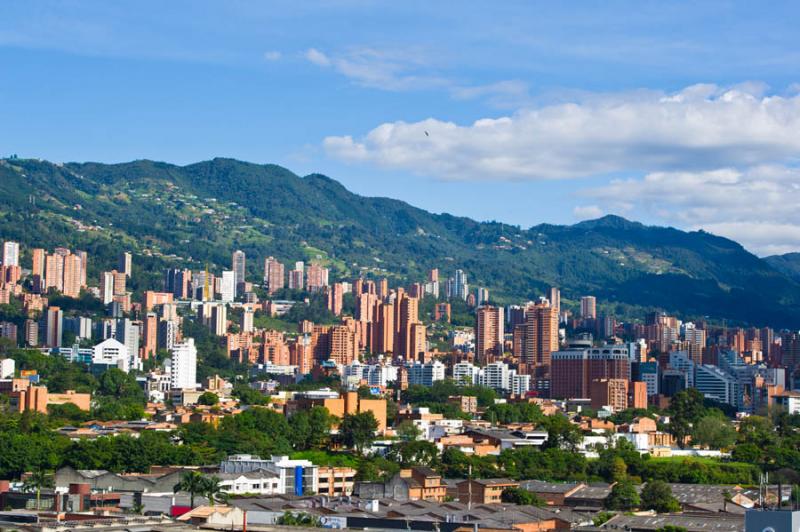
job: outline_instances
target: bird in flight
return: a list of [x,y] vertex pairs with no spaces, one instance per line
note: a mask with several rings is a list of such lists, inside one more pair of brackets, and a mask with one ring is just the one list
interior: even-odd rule
[[427,138],[428,136],[429,138],[429,133],[428,131],[424,131],[424,132]]

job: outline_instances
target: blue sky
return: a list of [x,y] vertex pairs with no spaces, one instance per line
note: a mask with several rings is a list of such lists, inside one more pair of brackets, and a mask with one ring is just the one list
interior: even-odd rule
[[219,156],[282,164],[298,173],[324,172],[358,193],[399,198],[426,209],[529,226],[541,222],[568,223],[612,212],[649,223],[704,229],[737,239],[759,255],[800,250],[800,171],[800,96],[799,4],[740,2],[379,2],[357,1],[301,2],[38,2],[5,3],[0,17],[0,153],[65,161],[120,161],[148,158],[184,164]]

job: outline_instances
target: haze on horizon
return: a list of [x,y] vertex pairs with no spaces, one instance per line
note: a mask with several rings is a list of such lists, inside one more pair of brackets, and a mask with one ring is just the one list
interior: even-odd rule
[[7,6],[0,24],[0,106],[0,154],[63,161],[118,162],[144,158],[185,164],[221,156],[284,166],[300,174],[318,172],[333,177],[358,194],[398,198],[425,209],[528,226],[543,222],[567,223],[611,213],[647,223],[705,230],[735,239],[759,255],[800,251],[800,135],[800,55],[796,50],[798,5],[787,1],[761,5],[745,2],[670,3],[597,2],[572,10],[555,3],[515,2],[502,4],[343,2],[241,2],[106,3],[97,1],[24,3]]

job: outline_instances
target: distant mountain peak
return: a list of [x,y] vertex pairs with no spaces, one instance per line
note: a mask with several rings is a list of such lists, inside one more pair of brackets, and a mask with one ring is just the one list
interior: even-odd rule
[[591,220],[586,220],[575,224],[575,227],[588,229],[609,228],[623,229],[642,228],[646,227],[642,223],[629,220],[621,216],[612,214],[608,214],[599,218]]

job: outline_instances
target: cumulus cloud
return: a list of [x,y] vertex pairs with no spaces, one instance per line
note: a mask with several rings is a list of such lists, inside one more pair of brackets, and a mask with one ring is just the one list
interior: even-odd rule
[[583,206],[577,206],[573,209],[573,213],[574,217],[580,220],[585,220],[598,218],[602,216],[604,212],[599,206],[595,205],[587,205]]
[[324,147],[331,156],[350,162],[366,163],[449,179],[471,180],[560,179],[626,172],[706,170],[728,166],[741,167],[788,160],[800,152],[800,96],[762,96],[760,87],[748,85],[725,89],[712,85],[695,85],[673,94],[643,92],[592,96],[580,101],[523,109],[512,115],[478,120],[466,125],[431,118],[415,123],[395,122],[381,124],[362,137],[332,136],[324,139]]
[[636,218],[648,214],[670,224],[691,229],[701,229],[736,240],[755,253],[765,255],[800,250],[800,210],[796,209],[800,201],[800,167],[780,165],[762,165],[742,169],[726,168],[704,171],[654,172],[639,178],[613,180],[607,185],[586,190],[582,194],[608,209]]

